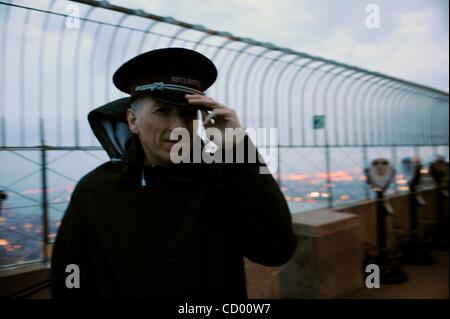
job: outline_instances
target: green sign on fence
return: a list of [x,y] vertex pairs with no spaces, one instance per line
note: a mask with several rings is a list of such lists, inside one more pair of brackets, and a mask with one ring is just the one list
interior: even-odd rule
[[313,128],[316,129],[323,129],[325,126],[325,115],[314,115],[313,118]]

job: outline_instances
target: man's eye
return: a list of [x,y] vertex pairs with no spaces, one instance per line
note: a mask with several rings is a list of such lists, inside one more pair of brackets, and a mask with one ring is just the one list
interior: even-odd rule
[[154,113],[167,113],[167,109],[163,108],[159,108],[155,110]]
[[193,118],[197,116],[197,111],[193,112],[195,111],[185,111],[187,112],[183,112],[184,117]]

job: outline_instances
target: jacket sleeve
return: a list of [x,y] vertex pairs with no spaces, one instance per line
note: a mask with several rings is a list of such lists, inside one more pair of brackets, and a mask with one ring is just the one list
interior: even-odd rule
[[[268,266],[282,265],[288,261],[295,251],[297,239],[293,231],[291,217],[285,198],[271,174],[260,174],[260,168],[267,168],[266,164],[258,159],[259,153],[249,137],[245,135],[244,142],[245,159],[243,163],[223,164],[222,176],[223,188],[226,200],[230,203],[229,213],[233,215],[231,227],[236,228],[232,232],[236,238],[237,247],[241,249],[242,255],[254,262]],[[252,152],[256,154],[257,163],[251,163],[248,156]],[[232,150],[235,154],[236,147]]]
[[[52,295],[54,299],[71,299],[83,297],[84,293],[82,258],[82,254],[80,238],[81,231],[80,226],[80,222],[82,210],[82,200],[79,183],[73,193],[68,207],[63,217],[53,246],[51,264]],[[68,265],[75,265],[79,267],[80,288],[68,288],[66,285],[66,280],[73,282],[73,277],[67,277],[75,272],[70,269],[66,269]]]

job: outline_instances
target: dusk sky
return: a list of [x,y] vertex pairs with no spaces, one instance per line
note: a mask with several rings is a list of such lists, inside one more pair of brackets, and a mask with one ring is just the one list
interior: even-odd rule
[[[221,1],[201,0],[174,0],[170,1],[158,0],[147,1],[141,0],[112,0],[111,3],[132,8],[140,8],[154,14],[172,17],[181,21],[203,25],[211,29],[230,32],[238,36],[250,37],[263,42],[271,42],[276,45],[351,64],[440,89],[448,93],[449,81],[449,46],[448,33],[449,27],[448,0],[386,0],[372,1],[350,0],[339,1],[327,0],[225,0]],[[365,21],[368,14],[365,9],[370,4],[376,4],[380,11],[380,27],[370,29],[366,27]]]

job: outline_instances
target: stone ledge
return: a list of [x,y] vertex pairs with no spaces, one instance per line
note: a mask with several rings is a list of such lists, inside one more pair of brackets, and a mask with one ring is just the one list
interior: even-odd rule
[[281,268],[280,277],[281,294],[283,298],[336,298],[361,288],[363,283],[362,268],[362,245],[357,235],[357,231],[359,227],[359,216],[354,214],[329,210],[321,210],[293,215],[293,222],[294,230],[298,239],[298,243],[295,254],[288,263]]
[[324,210],[320,211],[317,211],[294,214],[292,218],[294,230],[296,234],[314,237],[322,237],[331,233],[354,227],[359,225],[359,220],[355,214],[340,212],[336,212],[332,210]]

